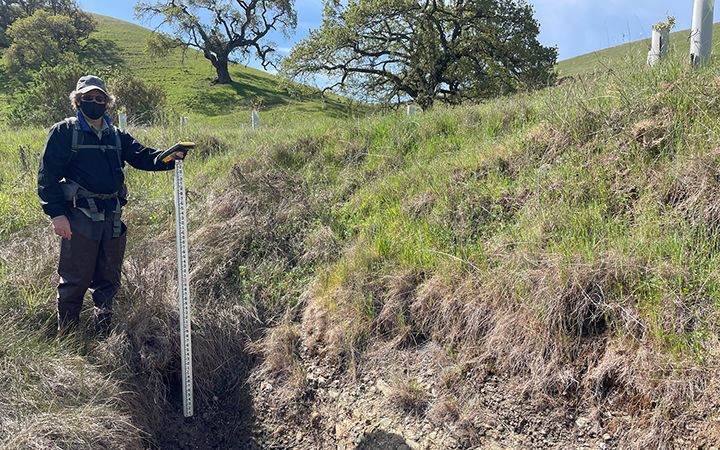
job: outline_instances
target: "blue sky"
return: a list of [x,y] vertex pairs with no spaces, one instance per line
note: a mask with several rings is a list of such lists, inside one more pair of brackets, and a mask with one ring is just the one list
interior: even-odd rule
[[[536,9],[536,15],[541,27],[540,41],[544,44],[558,47],[561,60],[627,42],[649,37],[651,26],[668,15],[677,17],[678,29],[690,28],[693,0],[528,0]],[[296,42],[306,36],[309,29],[317,27],[320,23],[322,14],[322,0],[296,0],[296,8],[298,12],[298,29],[290,41],[277,35],[274,39],[282,50],[287,50]],[[86,10],[138,23],[146,26],[153,25],[137,21],[133,16],[133,1],[79,0],[78,3]],[[715,10],[715,22],[720,16],[720,6]]]

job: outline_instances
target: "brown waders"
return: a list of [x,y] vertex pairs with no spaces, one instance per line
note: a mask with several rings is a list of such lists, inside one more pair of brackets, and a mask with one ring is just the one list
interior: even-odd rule
[[111,320],[113,299],[120,286],[121,270],[126,244],[126,229],[123,224],[120,237],[113,238],[113,219],[112,211],[104,221],[93,221],[77,208],[70,208],[68,215],[72,233],[72,240],[62,239],[58,271],[60,278],[57,298],[58,320],[58,329],[61,334],[72,330],[78,327],[84,295],[89,288],[91,292],[94,305],[96,333],[107,334]]

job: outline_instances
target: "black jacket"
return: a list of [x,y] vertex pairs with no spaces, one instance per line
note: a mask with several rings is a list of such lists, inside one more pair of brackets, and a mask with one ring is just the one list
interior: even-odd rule
[[[117,130],[122,147],[121,158],[118,158],[117,152],[81,149],[70,163],[73,129],[74,125],[68,121],[62,121],[52,127],[39,164],[38,183],[38,193],[43,210],[51,218],[66,214],[69,206],[65,200],[59,182],[63,178],[73,180],[91,192],[109,194],[116,192],[120,189],[124,181],[123,168],[126,162],[135,168],[148,171],[162,171],[174,168],[174,161],[167,163],[155,162],[155,158],[163,151],[143,146],[125,131]],[[115,145],[115,139],[113,135],[112,126],[104,131],[101,141],[81,115],[78,116],[84,145]]]

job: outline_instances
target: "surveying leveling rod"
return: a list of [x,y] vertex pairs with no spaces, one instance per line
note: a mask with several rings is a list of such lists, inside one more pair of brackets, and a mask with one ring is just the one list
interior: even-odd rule
[[[178,284],[181,359],[183,400],[183,412],[185,417],[193,417],[193,386],[192,365],[191,318],[189,286],[188,240],[187,227],[187,216],[186,195],[184,183],[183,159],[175,159],[175,172],[174,189],[176,216],[176,238],[177,250]],[[191,142],[180,142],[161,154],[158,158],[167,163],[172,159],[172,155],[177,152],[187,153],[189,149],[194,148],[195,144]]]

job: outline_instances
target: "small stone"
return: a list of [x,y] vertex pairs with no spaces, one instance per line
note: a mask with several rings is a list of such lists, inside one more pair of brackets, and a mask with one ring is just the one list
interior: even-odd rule
[[586,418],[582,417],[578,417],[575,422],[576,426],[581,429],[586,427],[588,426],[590,421]]
[[336,438],[341,439],[346,433],[348,429],[349,428],[345,422],[337,422],[335,426],[335,430]]
[[296,442],[300,442],[302,441],[304,436],[302,432],[300,431],[298,431],[295,438]]
[[603,436],[603,440],[606,441],[612,440],[610,439],[612,438],[610,434],[606,433]]
[[378,380],[376,384],[377,389],[381,392],[386,396],[389,396],[391,392],[391,389],[389,385],[382,380]]
[[[405,444],[413,450],[419,450],[422,448],[421,447],[420,443],[416,441],[411,439],[407,439]],[[403,447],[397,446],[399,447],[397,448],[405,448]]]
[[445,444],[449,447],[457,447],[459,443],[458,442],[454,437],[448,436],[444,441]]

